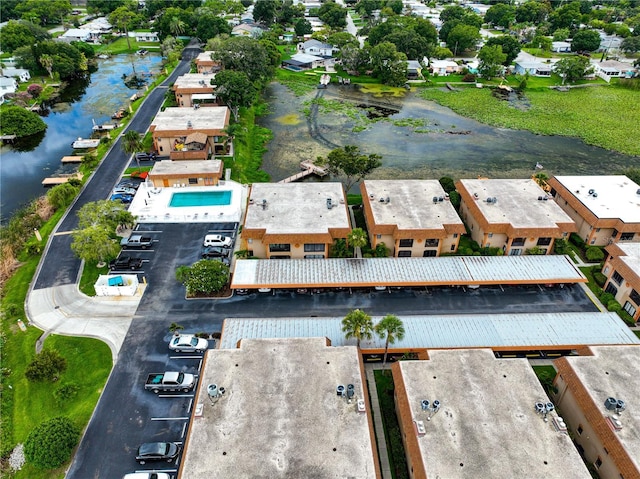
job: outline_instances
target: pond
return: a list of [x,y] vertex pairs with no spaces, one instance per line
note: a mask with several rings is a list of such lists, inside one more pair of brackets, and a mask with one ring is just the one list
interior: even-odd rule
[[133,55],[119,55],[111,58],[98,60],[98,70],[91,74],[90,78],[74,80],[62,93],[57,103],[52,105],[47,115],[42,118],[48,126],[45,134],[20,141],[13,145],[3,145],[0,151],[0,170],[1,214],[3,223],[20,207],[46,192],[41,183],[42,178],[56,174],[73,171],[73,166],[62,166],[61,161],[62,156],[74,154],[70,144],[79,137],[88,138],[92,132],[92,120],[99,124],[112,122],[111,116],[118,108],[128,105],[128,100],[137,90],[126,87],[121,76],[132,74],[134,67],[137,74],[149,77],[160,72],[161,58],[159,54],[151,54],[144,57]]
[[[628,167],[640,167],[640,158],[621,154],[586,144],[577,138],[535,135],[527,131],[495,128],[461,116],[434,102],[423,100],[414,91],[379,96],[364,93],[355,85],[346,86],[330,85],[328,89],[311,92],[302,97],[295,97],[284,85],[272,83],[264,95],[270,106],[270,113],[259,120],[260,125],[272,129],[274,136],[263,159],[263,169],[271,175],[272,181],[278,181],[299,171],[299,162],[325,155],[333,148],[349,144],[358,146],[364,154],[381,154],[383,166],[370,175],[371,179],[436,178],[447,176],[455,178],[475,178],[479,176],[495,178],[526,178],[539,171],[552,175],[612,174]],[[543,166],[543,170],[536,170],[537,163]],[[319,181],[311,176],[309,181]]]

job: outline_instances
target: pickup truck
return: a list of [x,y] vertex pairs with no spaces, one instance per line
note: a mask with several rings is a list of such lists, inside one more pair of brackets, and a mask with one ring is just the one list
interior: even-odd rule
[[143,261],[141,258],[135,258],[128,256],[121,256],[114,260],[109,263],[109,269],[113,271],[114,269],[119,271],[124,270],[137,270],[141,268]]
[[136,248],[145,249],[151,246],[153,241],[151,237],[148,237],[140,235],[135,234],[127,238],[123,238],[119,244],[124,248]]
[[195,375],[181,372],[165,372],[163,373],[153,373],[149,374],[144,386],[146,390],[150,390],[156,394],[160,392],[177,391],[188,392],[194,388],[196,383]]

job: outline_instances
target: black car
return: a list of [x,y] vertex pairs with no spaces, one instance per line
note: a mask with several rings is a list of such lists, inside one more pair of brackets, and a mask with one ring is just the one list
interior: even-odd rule
[[202,258],[226,257],[227,257],[230,251],[226,248],[215,246],[210,246],[203,248],[202,255],[201,253]]
[[139,446],[136,457],[136,459],[140,464],[144,464],[148,461],[162,461],[171,462],[176,459],[181,449],[178,444],[171,442],[156,442],[152,443],[145,443]]
[[136,190],[138,189],[141,183],[141,182],[137,181],[125,180],[121,180],[116,186],[116,188],[130,188]]
[[114,260],[109,263],[109,270],[136,270],[141,268],[143,261],[141,258],[135,258],[125,255],[118,258]]
[[155,153],[154,153],[139,152],[135,154],[135,159],[138,160],[155,160],[156,157]]

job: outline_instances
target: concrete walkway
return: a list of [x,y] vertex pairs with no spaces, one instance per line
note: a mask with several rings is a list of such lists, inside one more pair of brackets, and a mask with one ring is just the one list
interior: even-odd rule
[[379,403],[375,381],[374,370],[391,369],[388,363],[383,369],[382,364],[375,363],[366,363],[365,368],[366,376],[368,384],[368,388],[371,399],[371,404],[374,422],[375,433],[377,440],[381,471],[383,479],[392,479],[388,453]]

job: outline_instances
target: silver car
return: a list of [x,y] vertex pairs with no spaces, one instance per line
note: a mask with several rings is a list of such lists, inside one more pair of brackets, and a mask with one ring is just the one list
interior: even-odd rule
[[172,337],[169,343],[169,348],[174,351],[179,352],[196,352],[200,353],[208,349],[209,344],[207,339],[197,337],[190,334],[183,334]]

